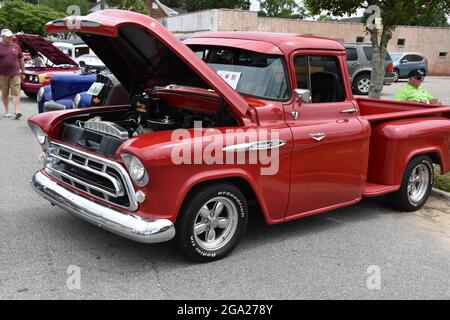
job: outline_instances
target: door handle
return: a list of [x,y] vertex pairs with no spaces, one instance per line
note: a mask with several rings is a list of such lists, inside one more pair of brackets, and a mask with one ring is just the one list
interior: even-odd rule
[[352,113],[356,113],[358,110],[355,108],[351,109],[346,109],[341,111],[340,113],[348,113],[348,114]]

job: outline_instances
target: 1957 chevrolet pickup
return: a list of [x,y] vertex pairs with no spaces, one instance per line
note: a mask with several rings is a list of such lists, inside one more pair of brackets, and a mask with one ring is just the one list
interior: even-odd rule
[[130,93],[130,103],[126,105],[52,112],[36,115],[29,119],[29,125],[42,147],[42,168],[32,179],[33,188],[48,201],[90,222],[135,241],[153,243],[174,239],[188,258],[198,261],[210,261],[225,257],[236,247],[245,232],[249,214],[247,206],[250,200],[257,203],[268,224],[276,224],[354,204],[364,198],[384,195],[391,204],[404,211],[420,209],[428,198],[433,180],[433,163],[439,164],[443,173],[450,169],[450,106],[437,106],[353,97],[346,66],[344,47],[338,42],[321,37],[259,33],[208,33],[195,35],[183,43],[151,17],[118,10],[105,10],[77,19],[76,25],[63,19],[49,22],[45,29],[50,33],[75,31],[101,59]]

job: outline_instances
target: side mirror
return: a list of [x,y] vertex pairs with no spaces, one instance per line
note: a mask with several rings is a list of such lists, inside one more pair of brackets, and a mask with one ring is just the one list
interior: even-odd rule
[[86,67],[86,62],[84,61],[80,61],[79,64],[80,67],[82,68]]
[[296,103],[300,102],[305,103],[311,103],[312,101],[311,92],[307,89],[296,89],[294,90],[296,95],[295,101]]
[[403,64],[408,62],[408,60],[402,60],[401,63]]

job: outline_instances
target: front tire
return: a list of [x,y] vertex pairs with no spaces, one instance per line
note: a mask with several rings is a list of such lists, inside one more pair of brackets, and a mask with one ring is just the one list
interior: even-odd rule
[[434,177],[433,165],[429,156],[418,156],[411,161],[405,171],[401,186],[397,192],[387,195],[387,198],[391,205],[400,210],[409,212],[419,210],[424,205],[428,198],[431,191]]
[[397,82],[399,80],[400,76],[400,71],[396,69],[395,69],[393,73],[394,73],[394,82]]
[[24,91],[25,95],[30,98],[35,99],[37,98],[37,93],[26,91]]
[[189,259],[200,262],[209,262],[223,258],[232,252],[239,243],[245,232],[248,219],[248,211],[246,199],[240,190],[232,184],[226,183],[215,183],[201,187],[188,197],[185,202],[177,220],[176,227],[177,233],[176,240],[179,247],[183,254]]

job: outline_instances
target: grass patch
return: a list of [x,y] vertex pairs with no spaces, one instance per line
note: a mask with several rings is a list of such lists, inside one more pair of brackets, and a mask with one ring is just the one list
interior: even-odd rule
[[440,167],[439,165],[435,165],[434,168],[434,173],[435,173],[433,186],[438,189],[448,192],[450,192],[450,173],[443,175],[440,174]]

